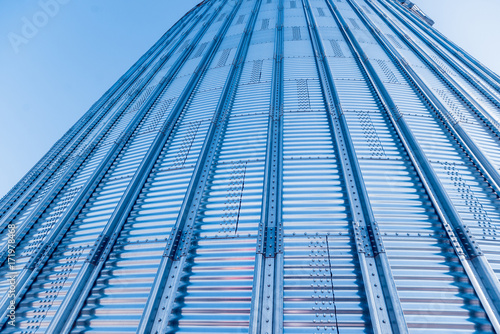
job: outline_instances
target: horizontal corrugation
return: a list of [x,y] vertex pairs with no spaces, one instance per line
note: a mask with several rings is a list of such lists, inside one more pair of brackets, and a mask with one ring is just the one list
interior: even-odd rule
[[[491,220],[493,225],[499,224],[496,215],[500,206],[499,201],[480,174],[475,166],[471,165],[464,151],[452,137],[442,122],[436,119],[431,110],[427,109],[413,90],[406,84],[399,84],[385,83],[388,90],[411,129],[421,147],[426,155],[453,203],[457,206],[457,211],[466,225],[470,227],[473,235],[477,237],[479,246],[481,246],[481,239],[483,235],[483,220]],[[474,175],[470,179],[466,179],[462,175],[458,175],[450,180],[450,176],[442,171],[451,168],[456,174],[461,169],[467,169],[466,174]],[[465,195],[469,196],[474,199],[482,199],[477,204],[469,202],[467,206],[462,206],[460,197]],[[488,259],[491,253],[486,255]],[[492,264],[496,268],[498,268],[496,264]],[[411,106],[408,101],[412,101]]]
[[[364,80],[364,78],[359,70],[356,66],[356,61],[352,56],[350,50],[342,50],[342,54],[346,56],[340,58],[336,56],[335,57],[335,53],[326,47],[326,55],[329,56],[328,60],[330,67],[330,69],[333,79],[354,80],[352,81],[360,80]],[[336,41],[339,47],[342,45],[340,41]],[[327,43],[326,39],[323,43]]]
[[224,85],[227,76],[229,72],[229,66],[225,66],[223,67],[211,68],[207,70],[207,71],[202,82],[199,84],[198,91],[205,91],[217,89],[222,89]]
[[[309,0],[315,23],[308,27],[300,0],[284,0],[284,32],[276,32],[279,2],[262,0],[246,56],[241,57],[241,75],[234,78],[237,87],[227,86],[229,73],[256,1],[243,1],[198,86],[185,88],[236,1],[228,2],[171,81],[105,175],[17,308],[17,328],[6,327],[5,333],[44,333],[84,262],[111,217],[150,146],[186,89],[194,89],[172,130],[124,224],[72,329],[72,333],[136,333],[165,249],[184,202],[191,203],[186,193],[205,141],[224,88],[237,89],[229,95],[232,108],[222,109],[214,158],[206,174],[207,180],[187,241],[181,237],[181,249],[171,249],[176,258],[172,273],[182,275],[172,294],[175,300],[172,314],[156,314],[170,333],[244,333],[249,331],[250,315],[267,319],[251,306],[264,304],[252,300],[255,272],[256,244],[262,217],[266,157],[273,100],[271,92],[282,93],[283,105],[276,112],[279,122],[277,145],[281,157],[278,221],[283,224],[283,267],[275,268],[283,273],[283,319],[284,333],[372,333],[359,256],[357,252],[350,205],[332,130],[337,115],[328,116],[309,29],[317,30],[330,70],[347,127],[345,137],[351,139],[371,207],[378,226],[410,333],[489,333],[493,330],[432,204],[388,116],[361,70],[324,0]],[[331,1],[337,7],[416,138],[459,214],[500,279],[500,206],[498,198],[461,147],[373,37],[345,0]],[[199,26],[183,36],[184,40],[105,138],[70,179],[17,248],[17,274],[41,246],[63,213],[88,180],[159,83],[182,55],[210,14],[195,19]],[[394,48],[403,56],[494,165],[500,166],[499,143],[479,117],[384,24],[366,1],[356,0]],[[124,101],[122,97],[17,217],[22,222],[80,152],[97,136]],[[492,103],[444,59],[404,28],[420,47],[484,108],[494,113]],[[275,53],[283,49],[283,81],[274,79]],[[8,290],[7,274],[11,274],[4,265],[0,270],[0,293]],[[174,37],[153,63],[161,62],[178,39]],[[137,82],[126,89],[125,100],[137,92]],[[284,38],[283,48],[275,46],[275,37]],[[491,89],[482,79],[477,81]]]
[[[103,268],[94,288],[88,298],[79,318],[75,324],[72,333],[104,332],[111,333],[135,333],[143,311],[143,307],[148,297],[166,242],[144,242],[133,244],[134,240],[128,240],[122,236],[117,243]],[[135,234],[144,233],[144,228],[137,226]],[[162,231],[152,231],[158,238]]]
[[301,58],[292,58],[286,57],[283,62],[284,70],[284,80],[303,79],[318,79],[316,72],[316,67],[314,59],[311,54],[311,57]]
[[356,150],[357,157],[361,159],[385,159],[398,160],[402,159],[399,153],[399,144],[396,140],[397,135],[394,129],[387,127],[388,117],[382,113],[378,112],[369,112],[362,110],[358,111],[348,111],[344,113],[347,122],[349,126],[349,133]]
[[248,333],[251,304],[256,242],[255,238],[223,239],[209,239],[199,240],[194,243],[186,259],[181,280],[172,315],[169,315],[169,328],[166,333],[204,333],[208,332],[219,333]]
[[226,34],[226,35],[220,46],[220,50],[230,49],[234,49],[237,48],[241,40],[244,29],[244,25],[237,25],[232,29],[231,34]]
[[326,159],[330,158],[334,158],[334,152],[332,140],[332,134],[329,125],[327,116],[325,112],[297,112],[293,113],[285,113],[283,117],[283,155],[285,159],[297,159],[320,158]]
[[[415,171],[410,163],[399,142],[393,141],[393,160],[359,158],[360,167],[375,219],[381,232],[408,327],[412,333],[418,333],[420,329],[435,331],[459,331],[468,332],[475,328],[487,332],[492,330],[491,325],[484,319],[485,315],[476,296],[472,295],[473,290],[449,242],[444,229],[437,216]],[[410,88],[402,84],[402,75],[396,72],[394,66],[388,62],[374,46],[371,51],[375,60],[370,60],[388,89],[406,120],[413,125],[417,122],[425,122],[425,126],[412,127],[419,140],[418,131],[426,132],[427,140],[432,141],[439,149],[435,158],[442,159],[448,157],[462,160],[454,145],[446,142],[449,138],[438,125]],[[371,148],[380,146],[381,142],[373,138],[373,131],[390,131],[395,136],[393,128],[387,117],[379,118],[377,123],[371,117],[364,117],[363,122],[363,129],[372,129]],[[358,158],[364,153],[362,140],[356,140],[352,130],[360,128],[353,117],[345,116],[353,139]],[[447,155],[442,148],[449,146]],[[436,135],[429,137],[430,131]],[[428,158],[432,152],[427,150]]]
[[[206,136],[211,119],[219,100],[222,88],[200,91],[204,86],[205,80],[220,88],[226,79],[219,70],[208,70],[194,96],[183,111],[158,160],[133,210],[130,215],[110,256],[74,328],[73,332],[78,333],[87,327],[94,331],[118,331],[122,333],[135,332],[138,325],[153,281],[167,240],[176,221],[195,165]],[[113,318],[120,323],[119,329],[109,320]],[[134,308],[128,307],[133,302]],[[123,319],[124,314],[130,315]],[[134,244],[138,246],[132,247],[128,246]],[[124,249],[126,255],[122,256]]]
[[[302,6],[302,1],[300,0],[296,0],[295,3],[296,6],[293,9],[290,5],[288,6],[285,5],[284,12],[284,27],[288,27],[297,26],[305,27],[307,25]],[[290,3],[292,2],[291,0]]]
[[330,229],[332,224],[340,224],[345,225],[348,219],[346,198],[339,175],[339,167],[333,159],[326,160],[318,159],[297,159],[291,160],[285,159],[283,169],[283,224],[287,232],[300,234],[320,232]]
[[[413,52],[406,48],[397,51],[404,57],[411,62],[416,72],[433,91],[433,93],[441,102],[446,107],[448,111],[476,144],[486,157],[488,157],[496,169],[500,169],[500,140],[491,130],[467,104],[453,92],[451,88],[418,58]],[[400,38],[391,34],[391,30],[385,23],[379,22],[378,27],[383,32],[393,37],[389,40],[395,43],[405,44]],[[468,92],[477,92],[476,88],[469,84],[462,78],[460,82]],[[458,80],[460,74],[451,68],[440,66],[449,74],[456,77],[455,80]],[[489,105],[486,101],[476,100],[487,109],[496,109],[496,106],[490,102]],[[438,57],[429,47],[423,46],[426,53],[432,58]],[[384,66],[389,66],[384,62],[380,61]],[[391,73],[391,75],[396,76],[396,74]],[[387,68],[386,72],[391,70]],[[480,97],[480,94],[475,96]],[[416,37],[412,34],[414,39]]]
[[370,111],[374,110],[378,110],[377,105],[375,101],[372,97],[367,86],[366,82],[359,80],[335,80],[335,85],[340,97],[340,102],[342,106],[344,111],[357,110]]
[[[130,112],[121,117],[87,160],[83,166],[74,174],[72,180],[74,181],[66,185],[66,189],[79,186],[85,183],[94,172],[98,165],[104,157],[104,156],[111,148],[110,144],[114,141],[135,114],[136,113]],[[17,225],[17,229],[20,230],[28,223],[26,220],[40,198],[49,188],[46,187],[41,190],[42,192],[38,198],[34,198],[31,205],[28,206],[24,212],[13,221]],[[52,212],[56,211],[57,217],[61,216],[64,210],[70,203],[66,203],[62,206],[53,207]],[[55,200],[55,203],[63,201],[65,191],[63,190]],[[5,244],[7,237],[5,229],[5,236],[3,239]],[[62,173],[64,170],[60,168],[59,172]],[[24,246],[20,245],[20,249],[24,249]],[[76,196],[76,193],[73,193],[72,197]],[[47,186],[51,185],[53,183],[49,183]]]
[[211,115],[212,116],[219,99],[223,89],[214,89],[200,92],[192,97],[188,104],[189,111],[186,115],[182,121],[187,122],[205,121],[211,119]]
[[[313,57],[314,55],[310,47],[311,43],[309,40],[291,40],[284,42],[284,54],[288,57],[297,57],[301,58],[306,57]],[[302,27],[303,31],[307,31],[306,27]],[[285,77],[287,73],[285,70]],[[302,62],[301,59],[298,63]]]
[[250,45],[246,59],[246,61],[250,61],[264,59],[272,59],[273,57],[273,49],[272,40],[270,40],[269,43],[253,44]]
[[[156,172],[150,177],[136,203],[122,232],[122,236],[127,236],[126,241],[135,242],[149,238],[149,231],[145,238],[143,230],[154,229],[164,229],[169,233],[178,215],[180,206],[184,197],[193,169],[192,167],[180,169],[160,171]],[[166,232],[159,232],[155,238],[159,236],[165,238]],[[162,167],[161,160],[157,166]]]
[[[416,25],[407,19],[401,20],[398,16],[394,16],[391,11],[384,11],[393,22],[404,23],[397,26],[404,31],[408,35],[428,54],[435,60],[438,62],[439,67],[443,68],[448,73],[454,76],[454,78],[459,80],[461,84],[463,84],[465,88],[470,87],[470,83],[464,81],[465,79],[459,74],[451,69],[451,64],[445,65],[449,62],[439,56],[428,46],[423,42],[422,38],[430,40],[433,45],[448,57],[454,61],[461,69],[486,88],[488,92],[497,98],[500,98],[500,93],[481,77],[476,74],[461,60],[451,53],[426,32],[417,28],[422,37],[419,36],[413,33],[407,26],[417,27]],[[498,108],[488,109],[493,112],[499,117],[499,112]],[[477,92],[476,89],[472,89],[471,93]]]
[[232,114],[236,116],[248,116],[258,114],[262,114],[269,115],[269,98],[270,92],[271,82],[262,82],[257,84],[253,84],[243,85],[239,87],[239,93],[242,99],[235,101],[234,105],[232,109]]
[[[148,138],[147,142],[151,143],[154,137],[147,133],[142,135],[138,135],[134,137],[131,142],[119,156],[90,199],[86,207],[82,211],[73,224],[57,249],[63,248],[86,249],[91,248],[93,244],[107,223],[127,186],[147,151],[150,144],[142,142],[142,136],[146,136]],[[135,114],[132,112],[126,114],[116,127],[119,130],[123,129],[122,123],[123,123]],[[156,121],[154,117],[144,119],[141,126],[146,127],[150,126]],[[109,142],[117,137],[112,135],[118,131],[114,130],[104,141]],[[44,292],[32,289],[33,294],[37,295]],[[160,119],[164,120],[167,115],[163,114]],[[51,269],[56,272],[59,270],[55,267]],[[70,284],[66,284],[64,289],[69,288]],[[24,302],[21,302],[20,307],[22,309]],[[157,114],[159,109],[153,109]],[[53,305],[54,313],[57,308]],[[141,148],[137,151],[136,145]]]
[[[492,332],[491,326],[488,322],[476,296],[473,294],[473,290],[454,253],[448,239],[443,232],[443,239],[436,235],[431,237],[399,236],[384,236],[384,241],[406,320],[411,333],[419,333],[423,330],[430,331],[434,333],[441,332],[467,333],[472,332],[488,333]],[[430,225],[431,221],[425,222]]]
[[[289,237],[284,238],[285,249],[284,253],[283,320],[284,333],[334,333],[371,333],[369,317],[353,235],[333,224],[328,230],[328,235],[321,235]],[[345,232],[347,235],[338,235]]]
[[234,163],[238,161],[246,161],[265,158],[266,142],[266,138],[269,116],[265,114],[241,116],[230,117],[227,123],[227,127],[224,134],[224,138],[219,149],[218,158],[219,162],[226,163]]
[[293,111],[315,111],[324,110],[324,100],[321,92],[321,88],[319,79],[291,79],[289,80],[285,80],[283,89],[285,98],[284,103],[284,112]]
[[331,229],[330,225],[335,223],[342,224],[346,230],[348,218],[346,196],[343,189],[339,166],[336,161],[332,140],[332,136],[325,113],[314,113],[285,113],[283,117],[283,185],[282,214],[283,223],[286,233],[322,232]]

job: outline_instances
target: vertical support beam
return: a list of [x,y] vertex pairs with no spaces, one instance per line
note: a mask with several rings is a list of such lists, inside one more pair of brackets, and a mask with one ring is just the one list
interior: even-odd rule
[[[492,94],[483,84],[479,82],[465,70],[461,66],[438,47],[428,38],[424,36],[410,24],[405,20],[400,18],[401,22],[416,35],[420,37],[423,42],[438,55],[442,58],[472,86],[478,90],[488,100],[500,108],[500,98]],[[462,87],[449,75],[444,71],[438,70],[436,73],[440,76],[446,77],[448,81],[453,82],[453,89],[467,101],[467,103],[474,111],[498,136],[500,132],[500,123],[491,116],[489,112],[476,103]],[[433,64],[439,68],[433,59],[428,56],[421,48],[392,21],[386,15],[372,0],[365,0],[378,14],[391,29],[395,32],[418,54],[425,57],[424,62]],[[398,14],[391,8],[384,4],[384,7],[398,18]]]
[[[166,88],[171,83],[182,66],[188,58],[194,48],[192,47],[184,51],[162,80],[137,114],[110,149],[84,187],[68,208],[42,245],[32,257],[17,279],[16,304],[20,301],[40,272],[77,216],[114,161],[143,119]],[[94,142],[82,154],[82,162],[98,144],[105,135],[136,98],[138,94],[134,94],[108,123]],[[136,92],[141,92],[182,43],[182,37],[166,56],[154,66],[147,78],[142,83]],[[0,302],[0,314],[6,314],[10,299],[5,294]],[[105,243],[104,237],[96,243],[95,251],[102,248],[99,243]],[[5,322],[7,318],[3,316],[0,320],[0,328]],[[170,119],[165,124],[175,124],[176,118]],[[15,241],[20,242],[22,238],[18,235]],[[199,22],[194,22],[190,29],[196,26]],[[207,12],[213,3],[206,7]],[[22,233],[28,233],[27,227]],[[74,169],[78,169],[79,163]],[[32,220],[31,225],[36,222]],[[71,176],[71,172],[67,179]]]
[[[89,121],[99,119],[96,114],[103,105],[108,103],[108,108],[118,100],[125,91],[122,89],[129,87],[149,65],[159,54],[158,50],[162,50],[164,45],[168,45],[169,38],[183,28],[188,21],[192,20],[196,13],[198,13],[203,3],[201,3],[187,13],[168,30],[129,70],[109,89],[105,92],[99,100],[95,102],[85,114],[65,133],[37,163],[0,201],[0,217],[3,217],[5,213],[10,207],[33,183],[41,175],[47,171],[47,166],[53,162],[64,147],[85,127],[91,127]],[[111,99],[116,94],[119,97]],[[153,57],[149,57],[154,53],[156,53]],[[144,63],[149,59],[148,64]]]
[[[404,116],[400,111],[358,43],[353,37],[352,32],[349,30],[350,37],[357,52],[358,58],[362,63],[365,72],[369,78],[397,132],[423,184],[426,189],[435,209],[439,216],[450,239],[450,243],[453,247],[461,263],[495,330],[500,331],[499,319],[500,284],[491,268],[473,237],[462,221],[430,163],[411,130]],[[413,87],[421,96],[425,97],[425,93],[421,91],[410,75],[376,30],[372,29],[369,22],[357,11],[351,0],[347,0],[354,10],[370,30],[374,37],[404,76],[409,80]],[[341,17],[341,24],[345,29],[350,29]],[[333,7],[331,0],[328,0]]]
[[261,220],[257,240],[256,259],[254,271],[254,282],[252,290],[252,302],[249,333],[276,334],[283,334],[283,231],[281,215],[282,191],[282,128],[283,106],[283,76],[284,34],[283,30],[284,20],[284,9],[283,0],[279,0],[277,8],[277,22],[275,31],[274,58],[271,99],[268,127],[266,155],[264,178],[264,187],[261,214]]
[[[34,180],[29,188],[14,199],[14,197],[2,207],[3,213],[0,220],[0,230],[3,230],[15,217],[51,176],[66,160],[100,121],[112,108],[131,86],[161,53],[164,46],[170,43],[172,34],[183,27],[193,19],[193,16],[189,16],[189,20],[182,25],[178,23],[166,34],[133,66],[127,72],[85,115],[70,130],[78,128],[74,135],[75,136],[80,132],[80,136],[62,156],[58,157],[57,156],[67,143],[63,145],[58,142],[49,152],[56,150],[55,157],[50,161],[46,161],[43,165],[45,169],[38,174],[38,179]],[[39,213],[39,207],[51,201],[51,196],[55,196],[60,188],[58,189],[60,185],[65,183],[64,177],[70,175],[84,161],[89,150],[86,150],[76,158],[65,174],[58,181],[47,194],[33,213]],[[125,104],[126,107],[142,90],[142,86],[141,89],[137,89],[132,96]],[[95,115],[104,104],[107,101],[107,106],[99,112],[99,116]],[[125,108],[122,108],[115,113],[120,115]],[[159,63],[164,64],[167,58],[163,58]],[[116,98],[110,98],[118,91]],[[33,222],[34,220],[31,216],[29,221]],[[96,138],[94,143],[100,139]],[[41,164],[43,159],[38,163]],[[34,174],[32,177],[37,178]]]
[[[357,250],[374,333],[408,333],[407,327],[403,312],[387,257],[373,213],[348,127],[324,49],[308,0],[302,0],[305,12],[313,47],[324,96],[326,100],[327,112],[335,137],[338,159],[341,164],[346,189],[348,194],[349,204],[353,218],[353,230],[355,234]],[[334,11],[329,7],[333,16],[336,16]]]
[[[196,20],[191,27],[179,39],[167,54],[153,66],[149,73],[140,83],[134,92],[106,124],[97,136],[90,144],[75,160],[59,178],[58,180],[40,201],[25,220],[24,226],[17,226],[16,241],[14,247],[18,245],[31,228],[49,206],[73,175],[110,130],[112,129],[114,125],[140,95],[151,81],[162,68],[167,61],[173,56],[175,51],[179,48],[187,35],[196,25]],[[126,143],[136,127],[149,109],[145,108],[141,108],[137,114],[110,149],[107,155],[96,169],[93,177],[87,184],[92,183],[92,180],[98,179],[100,180],[111,164],[122,148]],[[165,87],[172,81],[176,72],[170,71],[163,79],[144,106],[147,106],[149,102],[153,103],[160,95]],[[7,245],[0,249],[0,265],[7,259]],[[73,203],[79,204],[79,199],[91,196],[84,191],[80,191],[80,193]],[[1,219],[0,222],[0,230],[9,224],[10,220]],[[87,191],[94,191],[91,186]],[[176,67],[175,65],[171,68],[179,68],[180,64]],[[96,174],[103,174],[97,178]],[[160,54],[162,50],[157,53]]]
[[[130,213],[157,159],[165,145],[198,81],[208,66],[208,62],[214,55],[214,51],[219,44],[237,10],[235,5],[230,16],[226,19],[204,57],[199,64],[167,120],[158,133],[112,215],[107,225],[98,238],[95,249],[90,253],[70,288],[49,326],[47,331],[57,333],[69,333],[73,326],[92,288],[99,276],[106,260],[111,252]],[[208,21],[203,24],[202,28],[187,48],[171,70],[174,77],[192,52],[199,41],[220,13],[222,9],[229,1],[225,0],[220,6],[215,9]],[[145,333],[150,331],[142,331]]]
[[[404,59],[404,58],[381,33],[380,38],[391,51],[398,61],[415,83],[420,91],[422,91],[426,99],[431,103],[432,109],[440,120],[444,122],[476,165],[498,196],[500,196],[500,174],[484,155],[480,149],[468,135],[459,122],[454,120],[453,116],[449,113],[447,109],[428,87],[419,76]],[[378,8],[374,6],[370,0],[366,0],[375,12],[377,12],[392,30],[401,37],[412,50],[426,63],[430,70],[458,95],[471,109],[482,118],[482,108],[476,104],[470,96],[464,91],[460,87],[446,72],[442,71],[436,63],[407,36],[402,33],[402,31],[385,18]],[[357,12],[369,23],[372,29],[376,29],[359,6],[354,5]],[[490,124],[489,129],[500,139],[500,131],[494,124]],[[489,120],[483,119],[486,123]]]
[[400,12],[399,16],[405,16],[421,29],[436,40],[441,46],[463,62],[477,75],[490,84],[496,91],[500,93],[500,76],[482,64],[457,45],[444,36],[437,30],[424,24],[417,18],[415,18],[413,13],[405,10],[402,6],[391,0],[380,0],[386,7],[385,3],[391,4],[392,7],[396,8]]
[[[197,213],[202,199],[205,186],[218,149],[218,145],[223,135],[241,75],[242,70],[260,6],[262,0],[257,0],[238,46],[233,63],[214,114],[213,120],[209,128],[196,166],[175,224],[170,235],[167,245],[162,258],[138,328],[136,333],[165,333],[169,323],[168,318],[172,311],[182,272],[183,267],[189,252]],[[237,12],[235,10],[229,18],[233,18]],[[236,10],[242,4],[239,0]]]

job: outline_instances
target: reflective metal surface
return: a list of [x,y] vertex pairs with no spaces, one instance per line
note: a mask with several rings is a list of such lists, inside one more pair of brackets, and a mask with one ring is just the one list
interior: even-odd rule
[[[203,2],[184,16],[133,66],[0,202],[1,253],[0,304],[2,333],[500,333],[500,78],[431,27],[432,20],[409,2],[386,0],[212,0]],[[14,295],[8,278],[17,276]],[[15,265],[10,261],[9,250],[15,249]],[[15,304],[15,323],[10,316]]]

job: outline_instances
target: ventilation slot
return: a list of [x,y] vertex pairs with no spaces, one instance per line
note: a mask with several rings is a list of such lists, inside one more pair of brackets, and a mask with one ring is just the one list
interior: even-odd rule
[[322,8],[317,8],[318,13],[320,17],[324,17],[325,15],[325,14]]
[[388,82],[393,83],[399,83],[398,79],[396,77],[393,72],[387,65],[383,60],[377,59],[377,62],[384,73],[386,78],[387,78]]
[[293,37],[293,39],[294,41],[301,40],[301,32],[300,27],[294,26],[296,27],[292,27]]
[[310,110],[311,106],[310,105],[310,100],[308,87],[307,80],[305,79],[298,79],[296,80],[297,88],[297,93],[299,110]]
[[263,60],[254,60],[253,65],[251,78],[250,83],[255,83],[260,82],[262,71]]
[[467,122],[467,117],[462,113],[457,105],[450,96],[451,95],[449,92],[439,89],[435,89],[435,88],[432,90],[436,91],[441,100],[445,102],[448,107],[448,110],[456,122]]
[[201,44],[196,53],[194,54],[193,58],[197,58],[201,56],[203,53],[208,43],[209,42],[203,42],[205,43]]
[[269,29],[269,19],[263,19],[262,21],[261,30],[265,30]]
[[356,111],[357,116],[366,141],[368,144],[372,158],[378,158],[382,157],[387,158],[381,142],[376,130],[373,124],[370,114],[366,111]]
[[222,216],[222,226],[219,231],[219,235],[226,235],[237,234],[242,202],[242,198],[244,190],[247,165],[247,162],[239,161],[240,162],[233,163],[230,180],[228,185],[225,206],[225,212]]
[[190,40],[186,40],[178,50],[177,53],[180,53],[187,49],[187,48],[189,45]]
[[181,146],[178,150],[177,155],[174,161],[173,169],[183,168],[191,150],[192,146],[201,123],[200,120],[196,122],[190,122],[188,130],[184,137],[182,141]]
[[239,25],[237,24],[242,24],[244,21],[245,15],[240,15],[238,19],[236,24]]
[[137,80],[133,85],[130,89],[129,87],[128,95],[130,96],[133,95],[137,93],[136,91],[141,82],[141,80]]
[[444,62],[435,55],[431,55],[431,57],[447,74],[452,75],[456,75],[454,71],[450,70],[451,69],[447,66],[446,66]]
[[290,8],[297,8],[296,1],[291,1],[290,4]]
[[220,58],[216,67],[221,67],[225,66],[230,53],[231,49],[224,49]]
[[351,18],[348,19],[350,20],[352,27],[356,30],[360,30],[360,28],[358,24],[355,19]]
[[340,46],[336,40],[330,40],[330,42],[334,55],[334,57],[338,57],[341,58],[345,57],[342,50]]
[[386,35],[390,40],[395,47],[399,49],[403,49],[403,47],[395,37],[391,34],[386,34]]
[[219,22],[223,20],[226,16],[226,13],[222,13],[219,18],[218,21]]
[[147,126],[145,126],[144,133],[160,130],[160,128],[163,124],[165,115],[169,109],[173,101],[172,97],[171,99],[163,100],[161,102],[157,103],[153,110],[154,110],[150,120],[148,120],[147,124],[146,122]]
[[141,108],[148,98],[153,91],[156,87],[156,85],[155,85],[147,88],[140,96],[136,98],[136,101],[133,107],[128,109],[126,112],[127,113],[132,112],[136,112]]

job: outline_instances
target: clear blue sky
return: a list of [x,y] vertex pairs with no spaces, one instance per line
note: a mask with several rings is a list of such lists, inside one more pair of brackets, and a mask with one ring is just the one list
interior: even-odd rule
[[[199,0],[151,0],[143,1],[121,0],[25,0],[21,1],[5,0],[0,3],[0,197],[9,190],[125,71],[171,26],[187,11],[199,2]],[[500,22],[497,17],[500,12],[500,0],[414,0],[436,23],[437,28],[495,71],[500,73],[499,47],[500,35]],[[15,40],[18,48],[12,46],[13,34],[21,35],[26,18],[31,22],[35,17],[43,26],[36,31],[28,31],[32,36],[24,41]],[[57,8],[50,8],[55,14],[44,21],[40,4],[54,1],[64,2]]]

